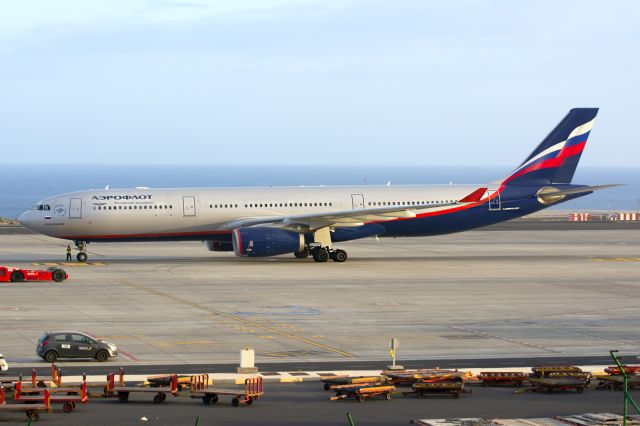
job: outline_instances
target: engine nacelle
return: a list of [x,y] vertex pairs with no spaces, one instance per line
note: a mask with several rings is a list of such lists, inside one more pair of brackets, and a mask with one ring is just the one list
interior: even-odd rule
[[208,241],[204,241],[205,244],[208,250],[216,252],[217,251],[233,251],[233,244],[229,242],[223,242],[207,240]]
[[248,227],[234,229],[232,235],[233,249],[236,256],[260,257],[273,256],[301,251],[305,248],[305,239],[303,234],[285,230],[265,227]]

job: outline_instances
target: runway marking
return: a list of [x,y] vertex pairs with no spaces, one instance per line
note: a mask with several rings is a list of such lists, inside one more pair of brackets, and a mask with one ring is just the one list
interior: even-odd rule
[[479,331],[456,326],[450,326],[450,327],[460,331],[464,331],[465,332],[483,336],[487,336],[493,338],[518,344],[525,346],[536,348],[555,353],[563,353],[560,351],[556,350],[546,347],[530,343],[525,342],[518,340]]
[[119,280],[119,282],[125,285],[136,288],[155,295],[169,299],[181,304],[190,306],[196,309],[208,312],[217,316],[231,320],[246,325],[288,338],[335,353],[340,354],[341,356],[350,358],[355,356],[347,352],[316,342],[303,337],[279,330],[263,324],[240,317],[228,314],[178,297],[125,280]]
[[126,359],[130,361],[140,361],[136,357],[121,349],[118,349],[119,354]]
[[615,258],[593,258],[590,260],[594,261],[605,262],[603,261],[623,262],[640,262],[640,258],[636,257],[635,258],[631,257],[619,257]]

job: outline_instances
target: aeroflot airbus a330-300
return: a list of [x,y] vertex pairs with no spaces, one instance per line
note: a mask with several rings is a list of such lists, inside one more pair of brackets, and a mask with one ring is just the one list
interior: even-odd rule
[[234,251],[237,256],[260,257],[293,253],[298,259],[312,255],[316,262],[345,262],[348,253],[334,247],[335,243],[375,236],[386,237],[429,236],[463,231],[501,222],[533,213],[554,204],[576,198],[613,185],[590,186],[570,184],[598,112],[598,108],[579,108],[571,110],[531,154],[508,177],[492,183],[476,185],[287,187],[242,188],[114,189],[82,191],[46,198],[18,218],[23,225],[42,234],[73,241],[80,249],[78,261],[87,261],[87,255],[83,249],[88,242],[172,240],[202,240],[210,251]]

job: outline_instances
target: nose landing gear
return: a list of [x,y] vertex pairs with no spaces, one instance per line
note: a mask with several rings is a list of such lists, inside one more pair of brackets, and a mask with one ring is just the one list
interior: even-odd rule
[[84,263],[88,261],[88,256],[85,250],[86,250],[86,243],[83,241],[75,241],[76,249],[79,251],[76,257],[78,262]]

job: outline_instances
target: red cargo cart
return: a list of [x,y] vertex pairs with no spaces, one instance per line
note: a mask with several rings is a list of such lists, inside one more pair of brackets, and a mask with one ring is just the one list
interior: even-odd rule
[[172,375],[170,379],[170,387],[155,387],[133,386],[127,386],[124,380],[124,373],[122,368],[119,369],[119,378],[118,383],[115,383],[115,373],[110,373],[107,377],[107,383],[104,389],[104,397],[117,397],[120,402],[127,402],[129,398],[130,393],[155,393],[153,400],[154,403],[161,403],[166,400],[167,393],[177,396],[178,392],[178,379],[176,374]]
[[262,377],[251,378],[245,379],[244,388],[219,388],[209,384],[209,376],[206,374],[192,375],[190,387],[190,398],[200,398],[206,406],[217,403],[220,395],[231,396],[232,398],[231,402],[232,406],[236,407],[242,404],[250,405],[264,394],[263,381]]
[[81,403],[86,404],[88,401],[86,382],[82,383],[80,396],[76,394],[68,395],[57,395],[51,396],[50,389],[45,389],[43,393],[35,393],[33,388],[28,391],[32,394],[26,395],[22,393],[22,382],[17,382],[15,386],[14,395],[14,400],[26,403],[44,403],[46,398],[51,404],[56,403],[62,403],[64,413],[70,413],[76,407],[76,403]]
[[39,419],[39,415],[38,411],[44,411],[49,412],[51,411],[50,404],[50,394],[47,389],[43,394],[42,404],[11,403],[11,404],[6,403],[5,394],[5,387],[0,385],[0,412],[25,412],[26,416],[31,420],[36,421]]

